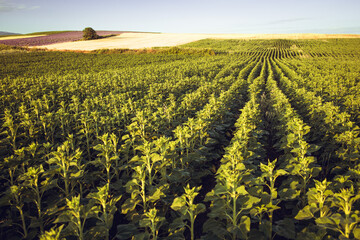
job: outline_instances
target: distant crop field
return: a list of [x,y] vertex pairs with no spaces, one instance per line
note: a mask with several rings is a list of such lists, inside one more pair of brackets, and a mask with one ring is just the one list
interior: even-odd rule
[[1,41],[6,40],[12,40],[26,38],[37,37],[44,36],[46,35],[40,34],[38,35],[22,35],[6,36],[0,36],[0,39]]
[[20,47],[0,46],[0,239],[200,239],[204,240],[231,239],[360,239],[360,39],[293,39],[253,40],[235,39],[227,40],[204,39],[162,51],[120,51],[100,50],[85,53],[32,50]]
[[232,39],[250,40],[259,39],[291,39],[296,40],[309,39],[360,38],[360,35],[342,34],[198,34],[194,33],[190,34],[178,33],[153,33],[131,32],[109,32],[98,31],[99,36],[115,34],[116,36],[88,41],[79,41],[82,37],[82,32],[66,32],[35,38],[2,41],[0,37],[0,44],[3,44],[19,46],[28,46],[45,48],[51,50],[64,50],[87,51],[102,49],[139,49],[161,47],[168,47],[177,46],[206,39],[221,39],[219,40]]
[[[34,36],[30,35],[27,37],[28,36],[8,37],[12,39],[4,39],[0,38],[0,44],[2,44],[14,46],[40,46],[58,43],[67,42],[77,41],[82,39],[83,35],[82,31],[71,31],[67,32],[64,32],[47,35],[38,36]],[[118,31],[97,31],[98,35],[100,36],[116,34],[120,34],[124,32]]]

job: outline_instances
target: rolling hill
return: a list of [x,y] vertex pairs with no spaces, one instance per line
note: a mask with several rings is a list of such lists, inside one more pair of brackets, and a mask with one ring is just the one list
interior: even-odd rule
[[19,35],[19,33],[14,33],[10,32],[0,31],[0,36],[3,35]]

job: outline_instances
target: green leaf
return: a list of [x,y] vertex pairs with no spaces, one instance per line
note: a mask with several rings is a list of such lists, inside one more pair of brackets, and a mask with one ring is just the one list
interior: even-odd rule
[[40,235],[40,240],[54,240],[63,239],[59,237],[61,236],[60,235],[62,230],[64,226],[64,225],[59,226],[61,227],[56,228],[54,227],[52,228],[48,231],[46,231]]
[[312,177],[314,178],[318,176],[321,171],[321,167],[315,167],[311,168],[312,173]]
[[262,203],[265,204],[269,204],[271,201],[271,195],[269,193],[265,192],[263,192],[261,196],[260,195]]
[[247,216],[242,216],[240,220],[240,223],[239,227],[244,236],[242,237],[245,238],[246,238],[247,233],[250,232],[250,227],[251,221],[249,217]]
[[204,197],[204,202],[207,202],[212,201],[218,198],[215,194],[214,191],[214,189],[212,190],[206,194],[205,199]]
[[242,207],[248,209],[254,207],[252,206],[260,202],[261,200],[260,198],[254,197],[250,195],[245,195],[247,196],[239,197],[239,200]]
[[289,218],[285,218],[284,220],[280,220],[276,222],[276,224],[274,228],[274,231],[279,235],[286,238],[287,239],[295,239],[296,234],[295,229],[295,225],[293,220]]
[[236,189],[236,192],[241,195],[248,195],[249,194],[246,190],[244,185],[242,185]]
[[166,239],[173,240],[183,240],[184,238],[183,234],[185,229],[186,224],[185,223],[182,218],[176,218],[171,224],[170,222],[169,228],[168,230],[169,234]]
[[143,219],[142,218],[139,222],[139,226],[145,228],[146,227],[150,227],[151,225],[151,220],[147,218]]
[[71,215],[66,213],[62,213],[57,219],[55,219],[54,223],[60,223],[67,222],[65,223],[70,222],[75,218]]
[[83,176],[84,171],[82,170],[78,171],[76,173],[72,173],[70,174],[71,178],[79,178]]
[[200,203],[196,205],[195,215],[197,215],[201,213],[206,211],[206,206],[204,204]]
[[183,229],[183,231],[186,225],[182,218],[180,217],[178,218],[177,218],[174,220],[173,221],[170,225],[169,228],[174,230],[175,231],[177,229]]
[[66,235],[64,236],[69,235],[75,235],[73,234],[77,235],[78,229],[78,228],[73,222],[69,222],[69,224],[62,230],[62,234]]
[[129,163],[133,163],[142,162],[141,158],[137,155],[135,155],[129,162]]
[[158,200],[163,196],[165,195],[162,188],[157,188],[154,193],[150,196],[148,198],[149,201],[154,202]]
[[274,191],[271,191],[271,198],[273,199],[277,199],[277,196],[278,194],[276,190],[272,190]]
[[296,239],[297,240],[323,240],[327,233],[326,229],[317,227],[317,226],[310,224],[309,226],[304,228],[301,232],[297,234]]
[[217,184],[214,188],[213,191],[214,195],[221,195],[226,193],[227,191],[227,190],[225,186],[221,184]]
[[322,227],[331,229],[336,230],[337,230],[337,227],[340,222],[340,220],[332,217],[328,217],[327,216],[319,218],[318,218],[315,220],[317,225],[318,225]]
[[277,210],[281,208],[276,205],[273,205],[271,202],[268,204],[264,206],[268,209],[266,210],[270,212]]
[[3,207],[11,205],[11,195],[8,193],[10,192],[9,189],[7,191],[3,193],[0,199],[0,207]]
[[137,179],[135,179],[135,178],[127,182],[125,186],[126,186],[126,192],[131,193],[135,192],[133,191],[138,191],[139,187],[139,183],[140,184]]
[[132,239],[135,240],[146,240],[150,239],[150,234],[148,233],[139,233],[135,235],[135,237],[134,235]]
[[122,210],[122,214],[126,214],[131,211],[134,210],[138,203],[139,205],[140,201],[141,200],[131,199],[133,198],[128,198],[124,203],[121,208]]
[[276,171],[276,175],[279,176],[286,175],[289,173],[283,169],[280,169]]
[[166,239],[169,240],[184,240],[183,231],[185,230],[181,229],[176,229],[178,230],[171,231],[167,237]]
[[254,196],[261,197],[264,192],[263,187],[264,186],[261,186],[257,185],[259,186],[254,186],[248,189],[248,193]]
[[204,224],[203,228],[204,232],[208,233],[212,233],[216,236],[221,239],[225,239],[225,235],[226,237],[228,233],[221,222],[216,220],[212,218],[209,218]]
[[354,229],[353,232],[354,238],[359,239],[360,239],[360,227],[358,227]]
[[266,235],[268,239],[271,239],[271,236],[269,236],[271,231],[272,230],[270,221],[266,220],[263,220],[259,227],[259,230],[264,233],[265,237]]
[[301,210],[298,213],[295,217],[295,219],[300,220],[307,220],[313,218],[314,218],[314,214],[316,210],[317,209],[312,208],[312,207],[308,205],[306,206]]
[[151,154],[151,159],[154,163],[158,161],[161,161],[162,159],[162,158],[159,154],[155,153]]
[[103,225],[97,225],[93,227],[92,227],[86,232],[85,239],[104,239],[107,230],[105,226]]
[[133,224],[119,224],[121,225],[117,225],[117,233],[116,235],[117,239],[128,239],[137,234],[138,232],[137,227]]
[[280,190],[279,189],[278,193],[281,199],[288,200],[297,198],[300,194],[300,190],[295,189],[291,188],[284,188]]
[[307,151],[308,154],[310,154],[317,151],[322,147],[317,145],[312,144],[312,146],[311,144]]
[[176,211],[179,211],[182,215],[186,215],[187,209],[186,205],[186,201],[185,196],[183,196],[175,198],[171,206],[172,209]]
[[225,199],[218,199],[214,201],[211,206],[211,211],[212,212],[208,213],[208,217],[212,218],[216,218],[224,215],[225,212],[226,214],[226,203]]

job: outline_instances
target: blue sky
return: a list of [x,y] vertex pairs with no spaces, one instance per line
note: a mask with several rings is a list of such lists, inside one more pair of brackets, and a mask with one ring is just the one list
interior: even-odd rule
[[242,0],[126,0],[44,0],[0,0],[0,31],[5,31],[21,33],[56,30],[81,30],[89,26],[97,30],[121,30],[180,33],[349,33],[360,34],[360,0]]

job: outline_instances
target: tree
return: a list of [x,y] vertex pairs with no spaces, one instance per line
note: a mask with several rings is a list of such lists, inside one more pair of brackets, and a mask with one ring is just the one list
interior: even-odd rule
[[86,40],[90,40],[99,38],[99,37],[94,29],[90,27],[88,27],[84,29],[83,32],[83,39]]

